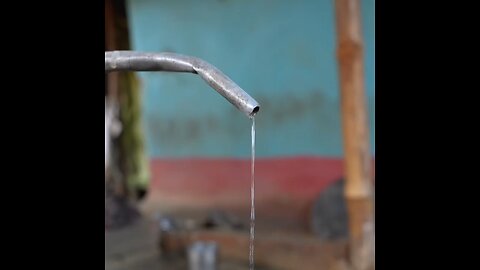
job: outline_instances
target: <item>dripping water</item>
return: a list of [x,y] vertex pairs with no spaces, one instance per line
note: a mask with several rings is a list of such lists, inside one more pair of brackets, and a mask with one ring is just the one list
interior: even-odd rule
[[252,116],[251,139],[251,184],[250,195],[251,199],[250,222],[250,230],[249,253],[249,266],[250,270],[254,270],[254,250],[255,228],[255,165],[255,120]]

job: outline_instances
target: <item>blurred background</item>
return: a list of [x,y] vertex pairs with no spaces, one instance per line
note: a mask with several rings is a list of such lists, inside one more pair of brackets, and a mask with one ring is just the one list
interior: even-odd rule
[[[374,217],[375,99],[375,11],[374,0],[338,0],[264,1],[208,0],[201,1],[105,0],[105,51],[124,50],[151,52],[171,52],[198,57],[216,66],[259,102],[260,110],[256,117],[255,199],[256,203],[255,263],[257,269],[374,269]],[[111,72],[105,78],[106,118],[106,153],[110,162],[106,169],[105,224],[105,269],[194,269],[193,246],[201,241],[215,244],[216,269],[248,269],[250,212],[251,121],[194,74],[158,72]]]

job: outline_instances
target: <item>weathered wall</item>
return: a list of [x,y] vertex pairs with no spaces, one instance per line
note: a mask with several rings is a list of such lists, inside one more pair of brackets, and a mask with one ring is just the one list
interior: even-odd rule
[[[257,119],[258,135],[258,156],[265,157],[284,155],[316,155],[338,157],[342,156],[342,140],[339,103],[339,89],[336,54],[336,43],[333,0],[301,1],[171,1],[136,0],[129,2],[132,43],[134,50],[151,51],[170,51],[197,56],[206,60],[217,66],[260,102],[262,107]],[[142,75],[145,92],[145,118],[150,155],[154,157],[216,156],[225,157],[249,157],[249,121],[196,76],[188,74],[146,73]],[[374,1],[362,1],[366,60],[366,78],[372,135],[374,134]],[[372,152],[374,148],[374,136],[371,137]]]
[[[298,190],[282,201],[287,205],[295,200],[305,206],[326,184],[336,180],[342,175],[342,140],[334,9],[333,0],[279,1],[217,1],[129,0],[128,5],[133,50],[159,52],[168,51],[200,57],[217,66],[260,102],[261,109],[256,122],[257,129],[258,183],[259,200],[277,199],[290,190]],[[213,204],[235,197],[235,192],[241,193],[244,200],[248,197],[248,160],[250,156],[250,121],[195,75],[166,73],[141,73],[144,92],[144,116],[148,150],[151,160],[154,185],[165,198],[198,201],[194,194]],[[362,0],[366,86],[371,132],[371,150],[374,155],[375,107],[374,68],[374,0]],[[221,184],[223,196],[215,197]],[[225,170],[232,173],[216,174],[212,172]],[[245,174],[240,173],[236,168],[245,168]],[[238,204],[249,204],[238,198]]]

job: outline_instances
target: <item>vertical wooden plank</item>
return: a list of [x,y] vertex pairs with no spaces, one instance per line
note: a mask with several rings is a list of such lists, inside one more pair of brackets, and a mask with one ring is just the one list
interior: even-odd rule
[[348,206],[350,226],[351,262],[354,269],[370,269],[374,268],[373,247],[373,218],[371,157],[369,147],[369,138],[364,81],[363,42],[362,38],[359,0],[336,0],[336,23],[338,39],[338,58],[340,70],[340,79],[342,122],[344,138],[344,144],[346,179],[345,194]]
[[[114,6],[111,0],[105,0],[105,35],[106,49],[110,51],[113,50],[118,49],[117,46],[115,28],[115,13]],[[116,100],[118,93],[118,73],[114,72],[109,72],[107,76],[108,84],[108,95],[110,100]]]
[[[116,24],[116,12],[113,0],[105,0],[105,40],[106,50],[110,51],[119,49],[117,41]],[[120,75],[116,72],[110,72],[106,74],[107,80],[107,99],[109,103],[109,106],[118,106],[119,102],[119,85]],[[118,164],[114,164],[111,162],[109,167],[108,176],[113,182],[114,193],[119,196],[127,196],[127,188],[124,179],[117,173],[121,170]],[[118,149],[118,146],[110,145],[110,151],[113,151],[114,148]],[[116,115],[111,117],[117,117]]]

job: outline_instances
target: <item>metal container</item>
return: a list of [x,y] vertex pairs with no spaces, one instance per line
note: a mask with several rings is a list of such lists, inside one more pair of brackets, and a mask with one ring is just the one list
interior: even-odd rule
[[217,270],[218,252],[218,245],[214,242],[201,242],[199,241],[192,244],[188,249],[188,260],[189,270]]

